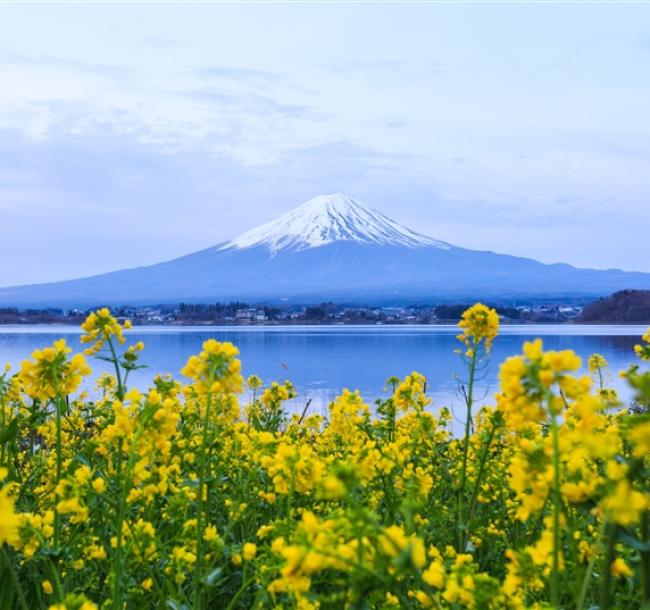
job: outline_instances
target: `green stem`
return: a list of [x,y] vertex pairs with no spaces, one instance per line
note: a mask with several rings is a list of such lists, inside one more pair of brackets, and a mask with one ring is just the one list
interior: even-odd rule
[[[126,491],[131,483],[130,476],[137,440],[141,431],[141,427],[136,433],[136,438],[131,445],[126,481],[122,481],[122,467],[123,439],[120,440],[117,468],[117,479],[121,484],[116,517],[116,544],[113,571],[114,578],[113,587],[113,608],[122,610],[122,583],[123,561],[122,542],[123,526],[126,510]],[[115,369],[118,386],[116,394],[119,401],[124,401],[125,389],[121,373],[119,361],[112,339],[109,335],[107,341],[112,357],[112,361]]]
[[[56,503],[56,489],[58,486],[61,478],[62,466],[62,446],[61,415],[61,408],[60,399],[59,397],[55,400],[56,418],[56,475],[55,498]],[[54,543],[55,549],[58,549],[60,538],[60,516],[58,511],[55,507],[54,518]]]
[[[154,584],[155,593],[159,596],[159,607],[164,607],[166,599],[166,597],[159,585],[159,578],[152,563],[147,563],[146,566],[148,573]],[[146,549],[132,524],[127,521],[127,526],[131,532],[133,541],[137,546],[141,555],[146,557]]]
[[116,524],[115,528],[116,536],[116,544],[113,569],[114,582],[113,583],[113,607],[116,610],[121,610],[121,586],[122,544],[122,532],[124,516],[124,506],[125,490],[126,484],[122,482],[122,452],[123,442],[121,438],[118,449],[118,457],[116,473],[116,478],[121,484],[120,493],[118,497],[118,504],[116,516]]
[[469,506],[465,520],[467,524],[467,529],[465,533],[462,545],[462,549],[466,548],[470,533],[469,531],[469,527],[477,502],[479,490],[487,461],[487,457],[498,425],[497,421],[493,421],[493,424],[486,442],[483,449],[480,459],[479,471],[478,472]]
[[137,449],[141,435],[149,419],[145,417],[139,423],[132,440],[129,452],[129,457],[125,474],[122,478],[122,466],[123,440],[120,441],[117,474],[117,480],[121,482],[123,481],[118,499],[118,505],[116,525],[116,543],[114,567],[114,608],[122,610],[124,604],[121,604],[122,590],[122,575],[124,571],[124,566],[123,545],[122,541],[126,517],[127,493],[133,487],[133,470],[137,457]]
[[[3,433],[6,429],[6,409],[5,405],[4,400],[4,395],[2,395],[2,400],[0,402],[0,412],[1,416],[0,429]],[[0,447],[1,452],[0,457],[0,466],[4,465],[5,457],[5,448],[7,444],[6,442],[3,442],[1,448]]]
[[[589,582],[593,573],[593,569],[595,565],[598,553],[594,552],[587,566],[582,582],[578,598],[576,602],[576,610],[582,610],[585,603]],[[607,520],[603,521],[599,535],[599,539],[602,539],[603,534],[608,524]]]
[[6,551],[6,549],[3,544],[2,549],[2,554],[6,564],[7,564],[10,575],[14,585],[20,606],[24,610],[29,610],[29,606],[27,605],[23,590],[19,580],[15,572],[13,565],[9,556]]
[[611,589],[612,579],[611,568],[614,558],[616,539],[618,528],[617,523],[609,522],[605,530],[606,545],[604,558],[603,561],[601,587],[601,599],[600,610],[608,610],[612,605],[612,598]]
[[650,606],[650,550],[648,550],[650,543],[650,511],[646,511],[641,515],[640,532],[641,541],[645,546],[645,550],[640,552],[641,558],[642,601],[642,609],[647,610]]
[[256,577],[255,573],[247,578],[245,578],[245,567],[244,569],[243,578],[242,576],[243,581],[241,586],[228,605],[227,605],[225,610],[231,610],[236,607],[236,603],[238,602],[240,598],[245,592],[249,585],[256,581]]
[[114,365],[115,370],[118,383],[117,396],[120,401],[124,400],[125,388],[122,379],[121,372],[119,364],[119,360],[112,341],[111,337],[108,337],[107,341],[112,355],[112,361]]
[[204,552],[203,536],[205,527],[205,507],[204,490],[206,478],[206,460],[212,394],[208,391],[203,424],[202,439],[199,462],[198,501],[197,530],[197,559],[194,577],[194,599],[193,610],[200,610],[203,604],[202,593],[203,586],[202,583],[203,574]]
[[559,439],[557,419],[552,403],[552,399],[549,397],[549,410],[551,414],[551,429],[553,445],[553,489],[552,493],[553,501],[553,550],[552,563],[551,586],[551,601],[554,608],[560,609],[560,572],[559,568],[560,546],[560,515],[561,505],[560,482],[560,462]]
[[463,453],[461,477],[461,483],[458,494],[457,505],[458,552],[463,552],[466,525],[464,515],[464,501],[467,473],[467,466],[473,402],[473,389],[476,369],[478,344],[474,343],[472,350],[472,356],[470,362],[468,387],[468,391],[466,395],[466,417],[463,447]]
[[58,601],[63,601],[64,597],[64,590],[59,576],[57,564],[50,557],[49,562],[51,577],[54,582],[54,590]]

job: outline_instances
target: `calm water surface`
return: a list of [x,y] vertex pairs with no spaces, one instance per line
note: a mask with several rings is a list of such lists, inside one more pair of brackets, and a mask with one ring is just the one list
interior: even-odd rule
[[[454,350],[458,347],[455,327],[441,326],[206,327],[138,327],[128,333],[129,342],[144,341],[143,363],[149,367],[133,374],[131,382],[142,390],[156,373],[171,373],[178,377],[179,371],[189,356],[200,351],[202,342],[208,338],[231,341],[240,347],[244,375],[256,373],[266,381],[291,379],[300,394],[292,406],[298,410],[311,397],[313,411],[322,412],[332,398],[344,388],[359,389],[369,402],[385,394],[384,383],[390,375],[402,376],[416,370],[428,377],[434,403],[460,409],[460,401],[456,393],[459,378],[463,377],[464,370]],[[491,362],[480,384],[480,392],[490,400],[497,387],[498,363],[508,356],[520,352],[523,341],[541,337],[547,349],[573,349],[586,360],[594,351],[603,354],[615,372],[634,362],[633,347],[647,328],[643,326],[534,326],[504,326],[494,345]],[[6,362],[17,365],[35,349],[52,343],[57,338],[64,337],[71,346],[80,348],[78,329],[67,326],[2,326],[0,330],[0,364]],[[629,397],[621,380],[614,374],[611,382],[625,397]],[[107,369],[106,363],[93,359],[92,366],[95,374]]]

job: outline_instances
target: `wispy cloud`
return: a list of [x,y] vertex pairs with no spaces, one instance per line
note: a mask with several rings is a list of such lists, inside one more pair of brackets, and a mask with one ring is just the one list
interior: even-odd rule
[[409,124],[409,120],[407,116],[402,114],[403,115],[395,115],[383,117],[381,124],[390,129],[398,129],[403,127]]
[[190,98],[213,104],[219,107],[228,107],[235,108],[241,112],[248,112],[260,115],[272,114],[289,118],[307,118],[316,119],[322,117],[322,113],[312,106],[285,102],[268,95],[264,95],[257,93],[212,87],[207,87],[202,89],[187,92],[183,94]]
[[366,75],[373,74],[389,74],[392,76],[402,76],[412,78],[424,78],[443,73],[443,62],[426,60],[382,59],[366,59],[364,60],[354,60],[332,64],[328,64],[328,69],[336,73],[345,74],[361,74]]
[[31,55],[18,53],[7,49],[0,48],[0,57],[5,64],[9,64],[56,69],[102,76],[123,78],[133,75],[133,71],[125,65],[114,65],[90,62],[78,59],[73,59],[44,54],[35,54]]
[[257,82],[261,81],[268,82],[276,82],[284,77],[277,73],[271,71],[223,65],[210,65],[199,68],[197,71],[198,77],[207,78],[226,79],[241,82]]

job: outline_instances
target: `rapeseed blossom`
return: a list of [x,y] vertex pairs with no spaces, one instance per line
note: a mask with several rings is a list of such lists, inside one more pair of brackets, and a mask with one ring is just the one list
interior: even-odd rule
[[466,345],[468,351],[467,355],[470,356],[476,349],[478,345],[482,343],[486,351],[490,352],[492,344],[498,333],[499,327],[499,318],[498,314],[495,310],[480,303],[478,303],[467,309],[463,314],[458,326],[464,331],[457,338]]
[[78,388],[83,378],[91,373],[91,370],[82,354],[76,354],[68,360],[68,355],[72,350],[66,343],[65,339],[58,339],[52,346],[39,350],[35,350],[32,354],[33,361],[23,361],[20,371],[20,379],[26,394],[43,402],[47,402],[58,396],[66,396],[74,393]]
[[90,314],[82,324],[81,327],[84,332],[81,338],[82,344],[93,344],[85,350],[87,355],[93,355],[101,351],[106,342],[114,338],[120,346],[125,343],[124,330],[131,328],[131,322],[127,320],[122,326],[111,314],[108,308],[103,308]]
[[[0,546],[6,543],[13,545],[17,544],[19,537],[19,525],[20,521],[18,516],[15,511],[14,500],[9,493],[10,489],[6,485],[0,489]],[[0,466],[0,484],[7,477],[7,469]]]
[[142,343],[127,344],[126,328],[105,308],[91,314],[83,325],[83,343],[93,355],[102,349],[116,371],[101,375],[92,394],[79,392],[90,368],[61,341],[34,354],[13,377],[9,369],[0,374],[0,564],[5,572],[2,594],[8,608],[84,610],[133,607],[262,608],[313,610],[327,608],[520,610],[547,607],[612,609],[642,607],[648,594],[638,584],[648,577],[647,531],[650,508],[650,424],[644,406],[650,404],[650,384],[643,365],[649,333],[638,350],[642,362],[624,374],[635,391],[635,407],[626,410],[608,385],[607,362],[596,353],[586,361],[589,375],[583,374],[582,360],[571,350],[547,351],[538,339],[501,364],[497,397],[487,405],[472,394],[477,369],[487,366],[500,321],[495,311],[479,303],[464,314],[460,324],[466,378],[459,384],[469,406],[465,437],[452,432],[452,410],[432,403],[426,377],[417,372],[387,381],[386,395],[370,405],[359,392],[344,389],[321,414],[312,412],[306,401],[291,415],[288,401],[302,398],[290,381],[265,383],[256,375],[243,380],[236,346],[208,339],[181,371],[188,383],[157,375],[148,389],[128,387],[129,374],[147,356]]

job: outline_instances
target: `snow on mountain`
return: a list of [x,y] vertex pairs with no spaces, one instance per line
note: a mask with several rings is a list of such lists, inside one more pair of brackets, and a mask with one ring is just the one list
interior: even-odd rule
[[399,245],[413,248],[432,246],[444,249],[451,248],[449,244],[417,233],[403,226],[375,210],[368,208],[358,201],[342,193],[335,193],[316,197],[272,221],[244,233],[221,246],[219,250],[236,249],[245,249],[260,246],[266,247],[273,254],[283,250],[301,250],[318,247],[337,241],[350,241],[363,244],[384,245]]

